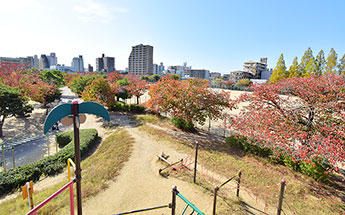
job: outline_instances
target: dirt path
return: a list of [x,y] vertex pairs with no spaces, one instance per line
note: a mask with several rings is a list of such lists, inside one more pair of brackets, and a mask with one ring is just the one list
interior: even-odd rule
[[[158,163],[156,155],[160,154],[162,150],[171,157],[168,159],[172,161],[178,160],[186,156],[148,137],[145,133],[141,132],[136,128],[126,128],[135,141],[132,154],[129,160],[121,171],[121,173],[116,182],[112,182],[107,190],[90,199],[83,204],[84,214],[111,214],[167,204],[171,202],[171,192],[172,186],[176,185],[181,194],[183,195],[206,214],[211,214],[212,208],[212,196],[204,193],[194,185],[171,177],[168,179],[159,176],[158,170],[162,165]],[[170,214],[170,209],[162,209],[155,211],[142,214]],[[182,211],[186,204],[178,199],[177,206],[177,210]]]

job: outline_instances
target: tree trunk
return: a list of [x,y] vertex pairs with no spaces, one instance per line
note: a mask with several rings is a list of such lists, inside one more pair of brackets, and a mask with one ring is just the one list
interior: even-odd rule
[[139,100],[140,96],[137,96],[137,105],[139,105]]
[[2,116],[2,118],[0,122],[0,137],[3,137],[3,125],[5,120],[5,116]]

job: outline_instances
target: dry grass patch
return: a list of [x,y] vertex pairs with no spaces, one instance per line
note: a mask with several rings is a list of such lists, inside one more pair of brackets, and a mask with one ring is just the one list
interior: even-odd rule
[[[261,194],[256,197],[262,201],[267,201],[270,206],[277,206],[277,198],[273,196],[279,193],[279,186],[268,188],[252,188],[263,186],[276,185],[284,178],[287,182],[287,186],[283,208],[287,212],[301,214],[331,214],[344,214],[345,210],[345,184],[336,180],[327,184],[318,182],[300,173],[296,172],[285,166],[275,164],[263,158],[232,148],[224,143],[206,141],[201,142],[203,146],[199,152],[199,162],[209,170],[225,177],[230,177],[236,174],[238,170],[242,169],[242,175],[241,184],[246,187]],[[138,128],[145,132],[158,141],[166,143],[178,150],[188,154],[194,155],[194,143],[179,139],[167,132],[145,125]],[[200,181],[201,185],[211,191],[212,191],[215,185]],[[240,202],[233,198],[224,196],[224,200],[235,204]],[[230,206],[238,212],[243,212],[242,206]],[[188,177],[184,176],[185,180],[192,181]],[[265,209],[263,204],[261,210]]]
[[[125,130],[118,129],[102,142],[94,154],[85,159],[81,164],[82,170],[82,195],[84,201],[100,192],[108,187],[108,181],[115,180],[121,169],[129,157],[132,149],[132,145],[134,141]],[[41,215],[46,214],[68,214],[69,206],[69,195],[68,189],[37,212]],[[22,199],[21,194],[16,198],[5,202],[0,205],[0,214],[26,214],[29,210],[26,200]],[[65,184],[67,183],[67,178],[66,181],[62,182],[43,191],[34,193],[33,198],[36,205],[41,202],[55,192]]]

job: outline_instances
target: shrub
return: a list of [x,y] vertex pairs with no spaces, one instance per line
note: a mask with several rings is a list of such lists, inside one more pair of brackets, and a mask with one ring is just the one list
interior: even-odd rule
[[73,137],[72,135],[73,131],[68,131],[64,132],[56,134],[56,135],[55,139],[60,148],[65,146],[69,143],[70,143]]
[[138,105],[134,104],[130,104],[129,107],[129,111],[137,113],[141,113],[145,112],[145,107],[143,106]]
[[249,143],[246,137],[242,136],[237,136],[233,135],[226,138],[226,144],[232,147],[235,147],[263,157],[267,157],[273,162],[287,166],[294,170],[302,173],[309,176],[314,179],[318,181],[325,181],[328,177],[327,171],[333,167],[328,163],[323,163],[322,165],[321,159],[317,158],[313,159],[311,163],[300,161],[296,161],[292,159],[289,155],[285,154],[281,154],[278,156],[273,155],[272,150],[269,148],[262,147],[257,142],[257,145],[253,145]]
[[237,83],[237,85],[242,86],[248,86],[253,82],[251,80],[247,79],[240,79]]
[[122,102],[119,101],[117,102],[113,105],[109,106],[108,109],[110,111],[127,111],[129,110],[129,106],[126,104]]
[[226,144],[233,146],[237,148],[245,150],[257,155],[264,157],[269,157],[272,153],[271,149],[260,146],[260,143],[256,143],[257,145],[249,144],[247,138],[242,136],[237,136],[233,135],[231,136],[226,138]]
[[305,174],[317,180],[318,181],[323,181],[327,180],[329,176],[327,170],[332,168],[332,166],[328,163],[326,163],[322,164],[321,159],[317,158],[314,159],[313,158],[311,163],[303,162],[299,162],[300,171]]
[[[41,175],[54,175],[60,172],[65,166],[68,158],[74,158],[74,153],[73,132],[69,131],[60,134],[60,136],[64,136],[69,135],[70,142],[61,150],[55,154],[44,158],[36,162],[12,169],[6,172],[0,172],[0,195],[6,194],[11,192],[23,185],[29,181],[38,181]],[[87,152],[93,145],[95,143],[98,136],[98,133],[96,129],[84,129],[80,131],[80,147],[81,155],[84,156]],[[63,139],[64,141],[68,138]]]
[[185,131],[193,131],[195,130],[194,125],[192,121],[188,121],[188,122],[183,119],[179,118],[172,118],[171,121],[172,124],[178,128],[179,128]]

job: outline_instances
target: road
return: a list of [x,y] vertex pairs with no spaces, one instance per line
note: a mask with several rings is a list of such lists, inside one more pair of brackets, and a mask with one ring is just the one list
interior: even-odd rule
[[[38,140],[30,141],[24,144],[14,147],[14,151],[15,163],[14,161],[16,167],[21,166],[38,161],[44,157],[54,153],[58,150],[55,143],[55,135],[51,135],[46,138],[43,138]],[[76,98],[75,94],[71,92],[71,91],[68,87],[64,87],[60,89],[62,93],[61,99],[61,103],[65,103]],[[7,149],[5,152],[6,170],[13,168],[13,162],[12,153],[11,149]],[[68,130],[72,127],[59,126],[61,131]],[[31,135],[37,135],[42,134],[42,131],[37,131]],[[3,159],[2,157],[2,153],[0,153],[0,162],[2,163]],[[3,168],[1,164],[0,171],[3,171]],[[59,103],[57,103],[52,106],[55,106]],[[48,142],[47,140],[48,137]]]

